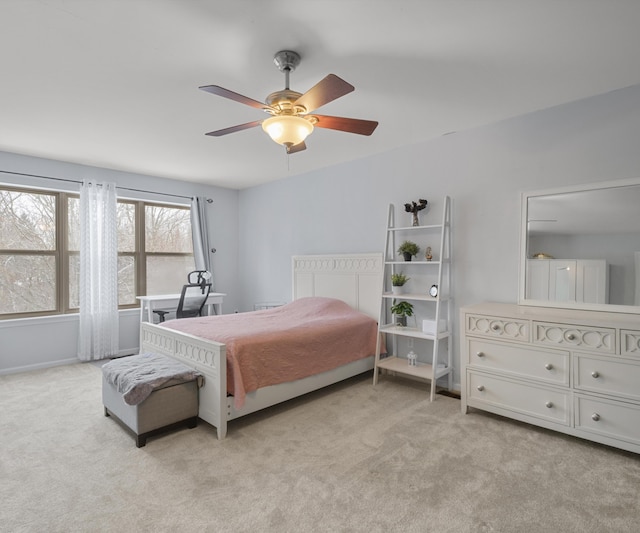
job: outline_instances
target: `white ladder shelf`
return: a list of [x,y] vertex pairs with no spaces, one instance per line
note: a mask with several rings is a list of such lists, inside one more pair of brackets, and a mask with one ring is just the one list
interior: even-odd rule
[[[437,379],[448,376],[447,388],[451,391],[453,377],[452,356],[451,230],[451,199],[446,195],[442,205],[442,220],[440,224],[412,226],[396,226],[393,204],[389,205],[385,240],[383,284],[381,288],[381,301],[378,328],[379,332],[375,358],[373,385],[377,384],[382,371],[393,374],[430,382],[430,400],[434,401]],[[433,258],[429,260],[403,261],[397,259],[397,242],[401,240],[420,240],[426,248],[427,244],[433,249]],[[414,308],[415,327],[399,326],[393,319],[390,309],[397,300],[409,302]],[[402,269],[412,282],[410,292],[399,294],[392,293],[391,277]],[[413,350],[414,339],[423,347],[418,350],[418,361],[412,366],[408,358],[399,354],[399,338]],[[424,332],[422,326],[422,319],[431,320],[435,327],[432,331]],[[391,349],[389,354],[381,353],[386,337],[391,337]],[[437,286],[437,296],[430,295],[429,290],[433,285]],[[446,326],[440,329],[443,319]],[[446,349],[442,349],[442,344],[446,344]]]

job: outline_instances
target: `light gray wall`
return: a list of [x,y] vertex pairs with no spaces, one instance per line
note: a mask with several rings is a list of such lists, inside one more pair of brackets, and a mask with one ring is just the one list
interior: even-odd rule
[[[217,248],[217,253],[212,257],[216,291],[227,293],[223,306],[223,312],[231,312],[239,307],[237,260],[238,256],[238,191],[234,190],[122,172],[25,156],[0,151],[0,170],[19,173],[41,175],[75,180],[90,179],[113,182],[122,187],[185,196],[204,196],[214,200],[209,209],[209,233],[212,246]],[[28,370],[76,361],[78,319],[77,315],[59,316],[0,321],[0,373]],[[139,345],[139,310],[121,310],[120,315],[120,352],[133,354]],[[78,191],[78,184],[35,178],[13,174],[0,173],[0,183],[18,186],[32,186],[59,190]],[[118,194],[123,197],[188,204],[188,200],[158,194],[138,193],[126,190],[119,190]]]
[[[291,254],[383,251],[387,203],[394,203],[400,210],[403,203],[420,198],[439,203],[446,194],[453,199],[453,284],[456,315],[460,306],[488,300],[516,303],[518,295],[520,204],[520,192],[583,183],[636,177],[640,175],[640,85],[617,91],[399,149],[381,155],[245,190],[240,193],[239,249],[242,309],[249,310],[256,301],[291,299]],[[456,364],[455,382],[459,383],[458,330],[456,322],[454,349]],[[312,136],[307,149],[313,150]],[[290,157],[305,157],[303,152]]]

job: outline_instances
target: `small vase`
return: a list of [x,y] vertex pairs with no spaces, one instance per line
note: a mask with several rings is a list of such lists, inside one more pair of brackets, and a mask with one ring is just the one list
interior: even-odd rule
[[407,317],[403,315],[397,315],[396,314],[395,319],[396,326],[401,327],[406,327],[407,323]]
[[412,226],[418,226],[420,225],[419,220],[418,213],[416,212],[414,213],[412,213]]
[[405,261],[411,261],[412,259],[412,255],[409,253],[404,252],[403,255]]
[[402,286],[392,286],[392,294],[397,295],[403,294],[404,290],[404,287]]

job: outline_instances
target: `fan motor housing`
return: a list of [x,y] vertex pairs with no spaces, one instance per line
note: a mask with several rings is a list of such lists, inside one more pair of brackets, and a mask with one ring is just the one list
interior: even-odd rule
[[298,92],[287,89],[283,90],[277,91],[270,94],[266,97],[265,102],[267,105],[280,111],[278,114],[291,114],[306,113],[306,108],[303,106],[295,106],[294,104],[302,94]]

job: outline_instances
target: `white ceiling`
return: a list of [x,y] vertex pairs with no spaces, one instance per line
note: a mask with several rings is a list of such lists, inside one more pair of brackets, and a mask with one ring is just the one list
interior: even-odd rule
[[[288,0],[0,0],[0,150],[239,189],[378,153],[548,107],[640,83],[640,1],[631,0]],[[307,140],[308,150],[288,157],[259,127],[218,138],[206,137],[204,133],[265,117],[259,110],[197,90],[200,85],[217,84],[257,100],[284,87],[284,77],[271,61],[275,51],[289,48],[302,54],[301,64],[291,77],[291,88],[303,93],[331,72],[353,84],[357,90],[321,108],[323,114],[375,120],[381,124],[371,137],[318,129]]]

